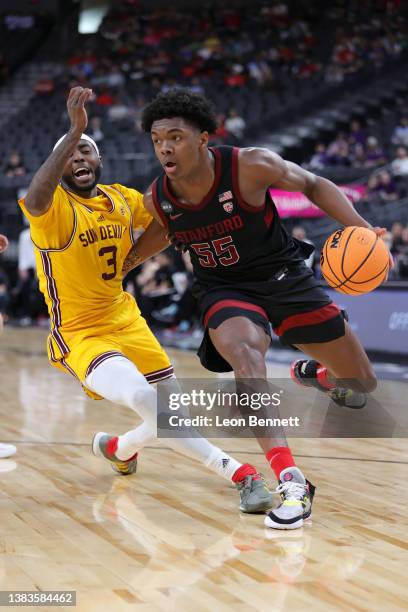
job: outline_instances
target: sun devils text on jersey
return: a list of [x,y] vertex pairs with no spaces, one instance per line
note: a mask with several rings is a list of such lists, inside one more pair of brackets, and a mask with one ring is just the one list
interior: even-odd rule
[[267,193],[263,207],[258,208],[248,205],[241,196],[238,183],[238,148],[225,146],[210,148],[215,160],[215,178],[211,190],[198,205],[183,204],[171,193],[171,184],[164,172],[152,185],[152,194],[155,207],[163,222],[175,239],[185,244],[189,249],[196,277],[199,283],[209,284],[266,280],[285,265],[302,261],[310,255],[311,247],[290,237],[282,225],[275,205],[269,193]]

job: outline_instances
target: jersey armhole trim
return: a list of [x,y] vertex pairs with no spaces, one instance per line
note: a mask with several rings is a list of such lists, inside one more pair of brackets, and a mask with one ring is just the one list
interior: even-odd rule
[[129,212],[130,216],[130,224],[129,229],[130,239],[133,246],[135,242],[135,241],[133,233],[133,213],[131,208],[124,194],[118,189],[112,185],[111,184],[110,188],[116,191],[122,198]]
[[68,242],[64,247],[57,249],[47,248],[45,249],[38,246],[33,239],[31,235],[31,230],[30,233],[31,240],[34,245],[39,251],[44,253],[55,252],[60,252],[64,251],[69,248],[72,243],[75,236],[78,223],[77,219],[77,215],[75,207],[69,199],[68,200],[70,205],[72,209],[74,217],[74,223],[72,232],[70,238]]
[[266,194],[265,199],[263,206],[257,207],[249,205],[243,198],[239,188],[238,169],[238,163],[239,147],[233,147],[232,154],[232,162],[231,166],[232,170],[232,178],[233,190],[239,204],[245,211],[256,214],[264,211],[266,204]]

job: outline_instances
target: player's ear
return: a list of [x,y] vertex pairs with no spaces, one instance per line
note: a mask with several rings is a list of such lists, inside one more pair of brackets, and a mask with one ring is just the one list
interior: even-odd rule
[[100,166],[101,170],[103,167],[102,158],[103,157],[99,156]]
[[204,148],[205,147],[208,145],[209,137],[209,135],[207,131],[202,131],[200,134],[200,147]]

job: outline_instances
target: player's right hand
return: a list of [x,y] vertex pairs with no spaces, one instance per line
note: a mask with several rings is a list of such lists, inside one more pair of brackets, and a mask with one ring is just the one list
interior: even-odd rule
[[175,248],[177,251],[185,253],[188,249],[187,245],[185,244],[180,240],[176,238],[174,234],[167,234],[166,237]]
[[79,135],[82,135],[86,128],[88,123],[88,119],[85,104],[88,102],[92,95],[92,90],[87,88],[75,87],[70,90],[67,102],[67,108],[71,123],[71,131]]

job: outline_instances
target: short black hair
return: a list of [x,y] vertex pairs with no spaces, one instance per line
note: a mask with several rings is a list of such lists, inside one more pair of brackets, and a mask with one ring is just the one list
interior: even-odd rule
[[193,92],[187,89],[178,88],[159,93],[145,108],[142,115],[142,127],[145,132],[150,132],[153,123],[158,120],[178,117],[183,119],[201,131],[208,131],[210,134],[215,132],[217,128],[215,109],[211,101],[204,96]]

